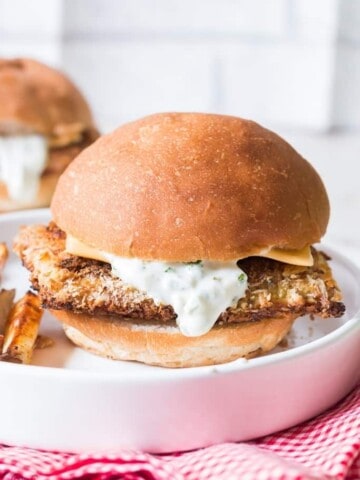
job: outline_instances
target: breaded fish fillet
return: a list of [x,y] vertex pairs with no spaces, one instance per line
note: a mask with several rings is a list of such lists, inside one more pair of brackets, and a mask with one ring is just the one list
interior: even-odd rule
[[[65,243],[66,235],[53,222],[47,226],[33,226],[23,227],[16,239],[14,249],[27,269],[31,272],[30,279],[34,289],[38,291],[45,308],[68,310],[80,313],[111,315],[118,315],[122,317],[169,322],[176,320],[176,315],[171,305],[158,305],[145,293],[125,284],[117,277],[112,274],[110,264],[78,257],[65,252]],[[240,299],[237,305],[229,308],[219,316],[218,322],[233,322],[254,321],[279,315],[295,314],[299,316],[309,314],[325,317],[342,315],[345,309],[341,299],[341,294],[327,262],[328,257],[323,253],[313,249],[314,265],[310,267],[300,267],[258,257],[247,258],[238,262],[239,267],[248,275],[248,289],[244,298]]]

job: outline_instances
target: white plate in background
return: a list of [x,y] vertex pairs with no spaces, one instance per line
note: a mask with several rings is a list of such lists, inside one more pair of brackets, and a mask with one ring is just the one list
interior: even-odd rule
[[[154,452],[164,452],[193,449],[221,442],[246,440],[287,428],[320,413],[346,395],[360,381],[360,273],[355,266],[335,251],[320,247],[331,255],[334,274],[342,289],[347,310],[345,316],[339,319],[310,319],[306,317],[297,320],[288,338],[288,346],[280,348],[268,355],[250,360],[240,360],[219,366],[172,370],[128,362],[118,362],[97,357],[74,346],[68,341],[56,320],[48,312],[44,316],[40,332],[55,339],[54,347],[35,352],[32,365],[0,363],[0,379],[1,385],[0,406],[1,416],[0,443],[38,448],[79,452],[91,450],[102,451],[131,448]],[[20,224],[45,223],[50,219],[47,209],[1,215],[0,220],[0,241],[5,241],[10,245]],[[2,287],[7,288],[17,287],[18,297],[28,288],[27,273],[16,257],[12,256],[4,271]]]

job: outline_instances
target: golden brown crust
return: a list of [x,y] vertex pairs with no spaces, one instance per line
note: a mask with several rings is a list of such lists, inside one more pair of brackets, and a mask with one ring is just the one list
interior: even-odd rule
[[47,164],[45,169],[41,176],[38,191],[36,197],[30,202],[24,203],[9,197],[6,185],[0,181],[0,213],[23,209],[47,207],[50,205],[51,199],[60,175],[61,175],[66,168],[80,152],[94,142],[99,135],[96,129],[93,129],[83,132],[81,140],[77,143],[61,147],[54,147],[49,150],[49,154]]
[[63,74],[52,68],[34,60],[23,58],[17,59],[0,59],[0,134],[9,134],[25,132],[36,132],[47,136],[51,145],[67,145],[79,141],[82,133],[86,130],[94,128],[94,122],[88,104],[76,86]]
[[66,311],[50,311],[54,316],[63,323],[65,333],[76,344],[96,354],[117,360],[132,360],[154,365],[173,368],[212,365],[229,362],[241,357],[250,358],[272,350],[288,333],[294,321],[294,316],[286,315],[257,322],[248,322],[240,324],[231,324],[213,328],[208,334],[198,337],[184,337],[176,327],[156,324],[144,324],[131,322],[114,317],[99,317],[83,314],[76,314]]
[[153,115],[125,125],[114,132],[101,138],[75,160],[60,180],[52,202],[52,212],[56,223],[64,230],[86,244],[121,256],[173,261],[194,261],[199,259],[230,260],[247,256],[267,247],[298,249],[319,241],[326,229],[329,215],[329,203],[323,184],[312,166],[279,136],[253,122],[229,116],[193,113],[169,113]]
[[[115,315],[149,322],[156,320],[165,323],[173,322],[177,318],[171,305],[157,305],[153,299],[146,294],[128,286],[111,273],[110,264],[75,256],[64,252],[65,234],[51,223],[48,229],[44,226],[32,226],[24,227],[16,238],[14,249],[31,273],[30,280],[42,299],[43,306],[47,308],[99,315]],[[248,287],[245,297],[238,301],[238,305],[227,309],[219,318],[219,322],[226,323],[255,321],[276,317],[280,314],[301,316],[307,314],[315,314],[323,317],[334,316],[341,316],[344,310],[340,293],[324,254],[313,249],[314,267],[299,267],[261,258],[251,258],[239,262],[241,267],[248,275]]]

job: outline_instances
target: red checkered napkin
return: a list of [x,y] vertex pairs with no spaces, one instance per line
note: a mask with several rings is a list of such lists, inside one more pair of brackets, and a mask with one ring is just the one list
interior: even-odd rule
[[95,454],[70,454],[47,452],[15,447],[0,447],[0,478],[6,480],[64,480],[68,479],[107,480],[121,479],[126,480],[227,480],[231,479],[250,480],[333,480],[360,480],[360,386],[343,401],[331,410],[311,421],[281,433],[271,435],[253,442],[223,444],[187,453],[158,456],[125,450],[120,453],[103,455]]

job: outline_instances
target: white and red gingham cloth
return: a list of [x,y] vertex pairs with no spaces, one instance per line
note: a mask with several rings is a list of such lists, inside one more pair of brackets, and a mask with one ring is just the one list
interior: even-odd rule
[[125,450],[115,454],[69,454],[41,451],[23,448],[0,446],[0,480],[70,480],[74,479],[93,480],[230,480],[234,479],[247,480],[360,480],[360,386],[344,400],[328,412],[306,423],[283,432],[268,436],[252,442],[222,444],[191,452],[166,455],[153,455]]

